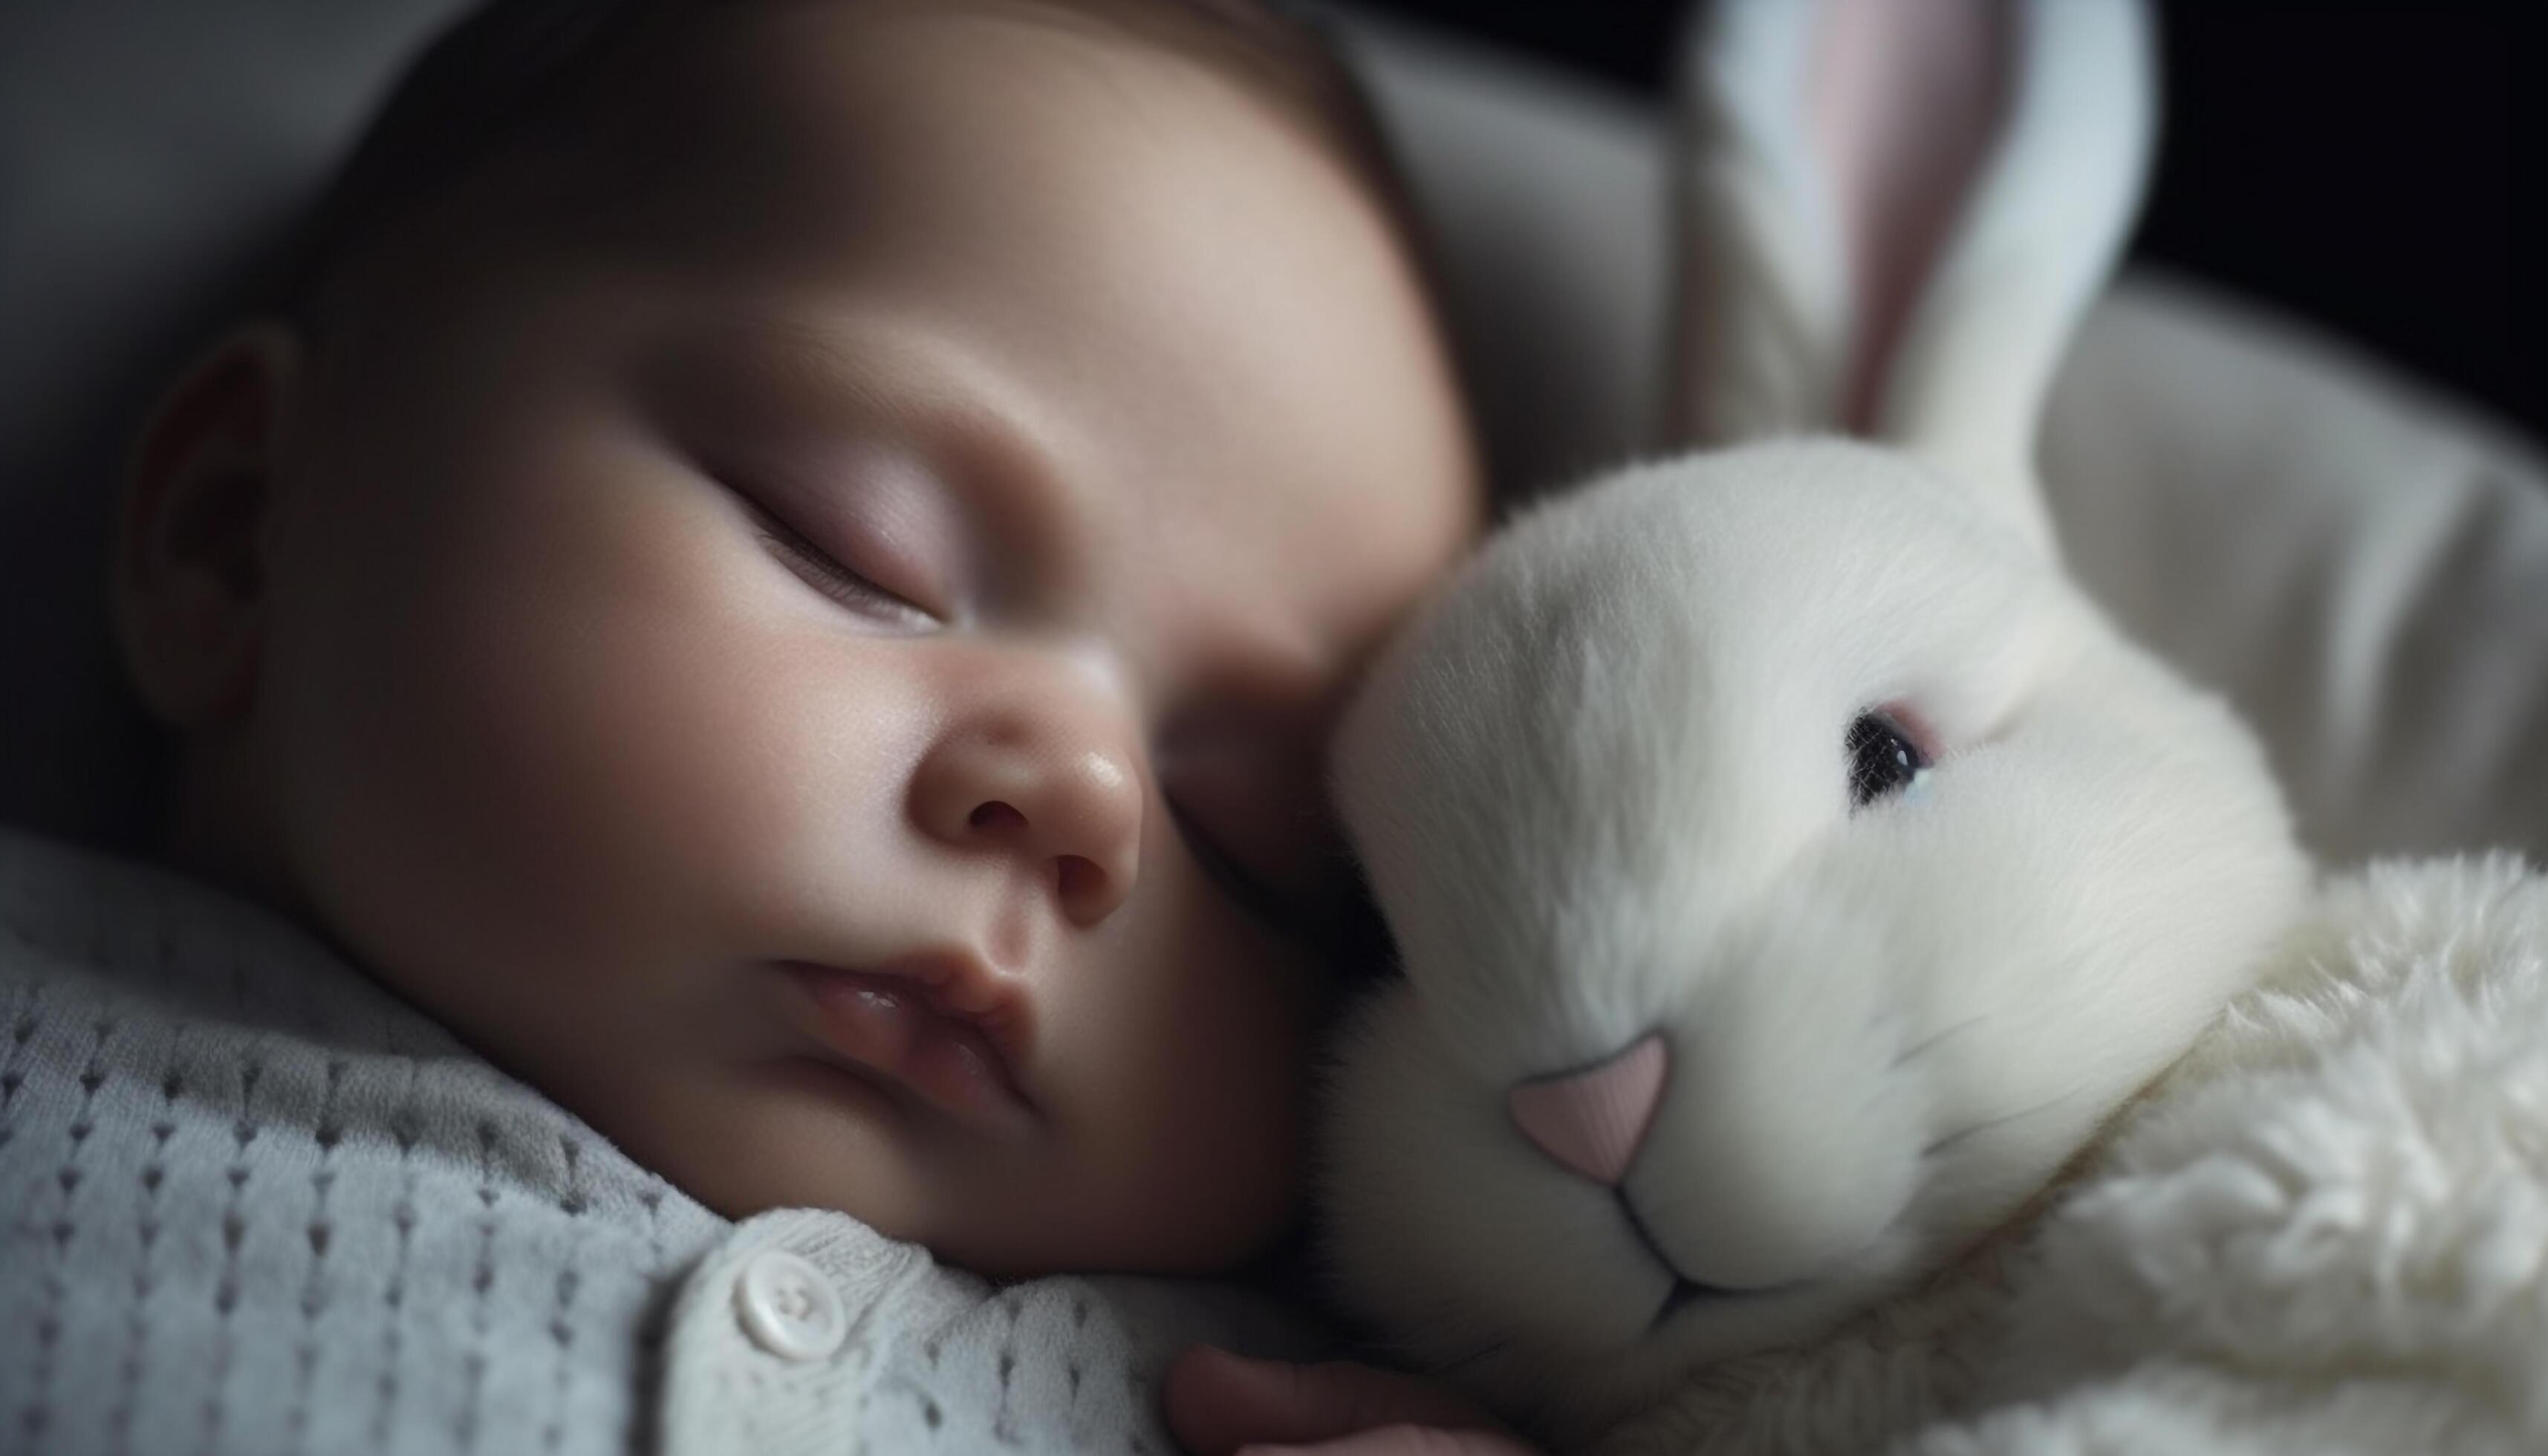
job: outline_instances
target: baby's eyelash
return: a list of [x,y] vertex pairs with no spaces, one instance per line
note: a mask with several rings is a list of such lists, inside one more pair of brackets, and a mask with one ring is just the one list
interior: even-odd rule
[[754,505],[750,507],[757,532],[769,548],[817,591],[848,607],[861,611],[912,618],[934,624],[937,618],[919,606],[884,589],[839,562],[768,511]]
[[1169,813],[1194,860],[1218,887],[1241,908],[1278,929],[1293,929],[1298,916],[1269,885],[1242,865],[1171,801]]

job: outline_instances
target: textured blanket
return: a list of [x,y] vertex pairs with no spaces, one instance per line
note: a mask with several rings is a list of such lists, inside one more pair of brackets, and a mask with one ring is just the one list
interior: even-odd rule
[[1980,1453],[2475,1453],[2548,1451],[2548,882],[2504,857],[2380,864],[2333,882],[2264,977],[2030,1217],[1917,1296],[1888,1305],[1813,1347],[1733,1362],[1603,1443],[1617,1452],[1892,1452],[1923,1456]]
[[1152,1388],[1176,1349],[1203,1338],[1263,1354],[1312,1354],[1320,1331],[1287,1306],[1220,1282],[1061,1275],[996,1287],[831,1211],[771,1211],[735,1225],[691,1201],[533,1089],[504,1075],[291,924],[189,881],[0,829],[0,1453],[364,1453],[368,1456],[869,1453],[1168,1452]]

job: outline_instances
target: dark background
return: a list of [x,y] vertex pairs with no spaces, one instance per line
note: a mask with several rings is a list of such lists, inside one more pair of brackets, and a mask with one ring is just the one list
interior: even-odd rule
[[[2548,230],[2541,198],[2548,185],[2548,35],[2541,0],[2478,4],[2271,0],[2158,0],[2166,92],[2158,174],[2133,253],[2268,300],[2490,408],[2536,438],[2548,436]],[[1660,96],[1683,0],[1363,0],[1367,7],[1479,37]]]

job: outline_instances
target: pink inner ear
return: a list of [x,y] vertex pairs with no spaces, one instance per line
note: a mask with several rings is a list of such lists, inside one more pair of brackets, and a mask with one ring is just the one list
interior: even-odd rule
[[1835,209],[1847,245],[1855,308],[1839,424],[1850,433],[1871,433],[1881,408],[1884,385],[1911,311],[1937,262],[1942,243],[2000,134],[2008,99],[2013,14],[2009,0],[1824,0],[1807,90],[1811,129],[1834,192]]

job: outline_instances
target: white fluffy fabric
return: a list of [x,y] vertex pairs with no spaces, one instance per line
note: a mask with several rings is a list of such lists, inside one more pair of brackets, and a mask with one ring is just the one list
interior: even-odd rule
[[1722,1365],[1669,1406],[1614,1432],[1605,1451],[1779,1453],[1889,1451],[1909,1455],[2239,1452],[2487,1453],[2548,1449],[2548,880],[2503,857],[2378,864],[2332,883],[2259,984],[2141,1101],[2035,1216],[1914,1297],[1885,1306],[1817,1345]]

